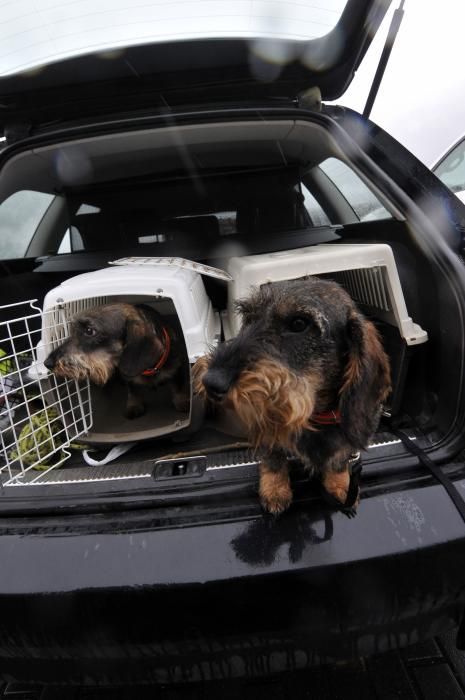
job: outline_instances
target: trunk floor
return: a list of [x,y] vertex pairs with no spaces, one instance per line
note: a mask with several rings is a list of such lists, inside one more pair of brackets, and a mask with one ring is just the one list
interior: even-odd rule
[[[92,466],[85,464],[81,450],[74,450],[67,462],[40,475],[40,471],[33,469],[28,470],[22,478],[22,484],[30,483],[40,477],[35,483],[40,484],[49,484],[144,478],[153,476],[154,467],[157,460],[182,459],[193,456],[206,456],[206,470],[222,469],[258,464],[257,460],[245,441],[210,428],[198,432],[181,443],[170,440],[159,440],[140,443],[128,452],[109,464]],[[375,434],[363,456],[364,462],[371,460],[404,452],[404,448],[399,439],[386,431]],[[95,460],[103,459],[108,452],[108,448],[101,450],[92,450],[90,454]],[[424,438],[410,429],[407,434],[413,439]]]

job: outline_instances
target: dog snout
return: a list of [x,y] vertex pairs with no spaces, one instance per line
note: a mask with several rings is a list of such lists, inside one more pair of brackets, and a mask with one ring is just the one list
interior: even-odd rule
[[50,355],[45,359],[44,363],[45,367],[49,370],[52,371],[55,364],[55,362],[51,355]]
[[52,350],[46,358],[43,363],[48,370],[53,371],[56,369],[57,365],[66,355],[69,350],[70,342],[68,338],[63,344]]
[[225,397],[232,383],[232,379],[228,373],[220,368],[211,369],[204,375],[203,382],[207,393],[210,398],[215,400],[220,401]]
[[57,355],[58,355],[56,350],[53,350],[47,357],[44,361],[44,365],[48,370],[53,371],[57,361]]

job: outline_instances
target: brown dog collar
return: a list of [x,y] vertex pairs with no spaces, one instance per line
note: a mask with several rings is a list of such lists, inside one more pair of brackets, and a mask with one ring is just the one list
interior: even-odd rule
[[337,409],[319,413],[312,414],[311,419],[312,422],[321,425],[333,425],[341,423],[341,412]]
[[170,352],[171,346],[171,341],[168,332],[164,326],[162,330],[164,341],[164,348],[162,353],[158,361],[154,367],[143,371],[141,375],[151,377],[158,373],[165,364]]

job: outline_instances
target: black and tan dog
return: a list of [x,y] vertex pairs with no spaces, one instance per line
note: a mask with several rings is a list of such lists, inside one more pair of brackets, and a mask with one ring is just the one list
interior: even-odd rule
[[127,396],[126,417],[132,419],[144,415],[145,409],[142,393],[143,387],[153,388],[169,381],[172,388],[172,400],[176,409],[182,411],[187,410],[189,401],[186,387],[185,368],[185,350],[175,330],[153,309],[146,305],[134,305],[122,303],[116,303],[99,306],[78,314],[72,319],[70,337],[60,346],[49,354],[45,361],[45,366],[59,376],[79,380],[89,379],[94,384],[105,385],[116,371],[127,385]]
[[310,277],[297,280],[265,284],[237,305],[244,322],[237,337],[221,345],[209,356],[200,358],[195,367],[195,389],[212,401],[231,406],[247,428],[250,442],[260,451],[260,499],[265,510],[277,514],[285,510],[293,500],[288,470],[288,457],[298,458],[311,473],[319,475],[325,490],[341,504],[345,503],[349,486],[352,455],[366,446],[377,427],[383,403],[390,391],[390,374],[389,363],[374,325],[360,314],[348,294],[335,282]]

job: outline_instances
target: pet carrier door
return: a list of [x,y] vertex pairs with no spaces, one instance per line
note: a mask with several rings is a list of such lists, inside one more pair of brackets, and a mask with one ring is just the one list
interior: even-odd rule
[[35,304],[35,300],[0,307],[0,336],[0,478],[3,486],[38,483],[44,474],[61,464],[70,456],[68,447],[89,431],[92,425],[91,395],[88,382],[79,382],[50,375],[38,361],[37,351],[44,329],[52,330],[59,326],[62,339],[66,337],[66,323],[57,314],[43,313]]

